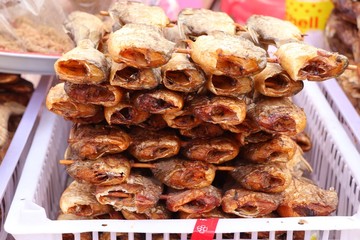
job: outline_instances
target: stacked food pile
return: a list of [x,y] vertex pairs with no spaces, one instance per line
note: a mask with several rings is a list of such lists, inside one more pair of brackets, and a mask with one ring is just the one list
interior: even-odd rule
[[[335,6],[328,20],[325,31],[327,45],[332,51],[336,51],[348,57],[350,61],[356,64],[360,64],[360,49],[359,26],[358,17],[360,13],[360,4],[358,1],[342,0],[343,1],[333,0]],[[355,71],[347,70],[342,75],[336,78],[339,84],[342,88],[358,113],[360,114],[360,83],[359,72]]]
[[[302,155],[309,147],[309,140],[304,132],[307,120],[304,111],[292,102],[290,97],[303,90],[303,80],[320,81],[340,75],[348,65],[347,57],[315,48],[302,42],[302,35],[296,27],[288,22],[266,16],[252,16],[245,26],[239,26],[226,14],[203,9],[185,9],[179,14],[177,24],[171,24],[161,8],[147,6],[140,3],[122,1],[115,4],[108,12],[113,23],[111,32],[105,32],[102,21],[92,15],[81,12],[72,12],[65,26],[73,37],[76,47],[62,56],[55,64],[56,74],[61,81],[48,92],[46,104],[49,110],[73,122],[64,159],[61,163],[66,165],[68,174],[74,179],[64,192],[60,200],[60,206],[63,214],[60,219],[71,217],[81,219],[106,217],[110,218],[131,219],[269,217],[310,216],[325,216],[335,211],[337,204],[337,195],[335,191],[322,189],[303,176],[303,172],[312,170]],[[276,45],[275,56],[269,56],[266,50],[269,45]]]

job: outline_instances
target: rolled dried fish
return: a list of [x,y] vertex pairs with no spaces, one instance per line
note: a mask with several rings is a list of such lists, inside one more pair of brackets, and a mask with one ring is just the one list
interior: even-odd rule
[[143,122],[139,123],[138,126],[148,130],[155,131],[163,129],[169,126],[167,124],[165,121],[162,116],[163,115],[157,114],[153,114]]
[[238,97],[247,93],[251,92],[253,89],[253,82],[252,78],[246,77],[240,77],[242,78],[232,76],[220,75],[210,75],[206,83],[206,87],[208,90],[216,95],[225,96],[229,96]]
[[241,157],[249,161],[254,162],[260,163],[265,162],[287,162],[292,159],[295,154],[297,148],[297,144],[289,137],[285,135],[279,135],[267,141],[259,143],[250,143],[246,145],[241,148]]
[[246,106],[244,101],[237,98],[224,97],[220,96],[200,96],[192,101],[191,104],[192,109],[195,116],[196,117],[206,122],[217,124],[237,125],[244,121],[246,114]]
[[224,131],[218,124],[214,124],[206,122],[203,122],[198,125],[192,128],[186,129],[179,129],[179,133],[183,136],[194,139],[199,138],[208,138],[217,137],[223,135]]
[[154,114],[165,114],[179,111],[183,108],[184,102],[183,96],[181,94],[165,89],[157,89],[155,90],[138,93],[134,98],[134,105],[141,110]]
[[192,189],[205,187],[211,185],[215,177],[216,168],[211,164],[203,161],[199,161],[189,160],[178,158],[172,158],[168,159],[165,159],[154,163],[155,167],[150,169],[154,175],[154,177],[166,185],[172,188],[177,189]]
[[108,81],[108,77],[110,72],[111,63],[103,53],[99,51],[94,48],[89,40],[82,40],[75,49],[74,48],[60,57],[54,64],[55,71],[60,80],[67,81],[77,84],[97,84],[102,83]]
[[289,97],[294,95],[300,92],[303,88],[304,84],[302,81],[298,81],[292,80],[285,70],[277,63],[267,63],[266,68],[262,71],[254,76],[254,84],[255,90],[263,95],[271,97]]
[[69,14],[63,25],[68,35],[69,35],[76,45],[79,45],[80,42],[85,39],[89,39],[93,44],[96,49],[101,39],[105,33],[104,25],[100,18],[92,14],[86,12],[78,11],[74,11]]
[[297,145],[301,147],[302,151],[307,152],[311,150],[312,146],[312,142],[310,138],[307,133],[303,132],[301,132],[291,138],[297,143]]
[[[1,83],[1,79],[0,80],[0,91],[12,92],[16,93],[20,93],[25,95],[27,94],[31,94],[34,90],[34,86],[32,82],[26,80],[26,79],[19,77],[18,78],[18,79],[12,82],[5,83]],[[1,78],[1,75],[0,77]]]
[[141,175],[134,174],[129,176],[126,181],[120,184],[109,186],[96,186],[95,196],[99,203],[108,205],[113,206],[115,210],[119,211],[123,210],[127,210],[132,212],[143,213],[147,212],[157,204],[163,189],[161,184],[153,179],[145,177]]
[[278,193],[283,191],[290,185],[292,178],[291,172],[284,163],[280,163],[268,162],[270,163],[247,164],[243,164],[236,167],[230,174],[242,187],[249,190],[270,193]]
[[204,161],[215,164],[220,164],[229,161],[233,159],[238,155],[239,151],[239,145],[235,140],[230,137],[222,136],[223,137],[211,138],[206,138],[194,139],[187,142],[182,147],[181,151],[183,155],[189,159],[193,160]]
[[109,10],[109,14],[114,21],[119,22],[122,26],[131,23],[146,24],[162,28],[166,27],[170,23],[169,19],[163,9],[159,6],[153,6],[147,5],[141,2],[131,1],[117,1],[111,6]]
[[197,219],[216,218],[230,218],[234,217],[230,215],[221,210],[221,207],[217,207],[219,208],[214,208],[214,209],[208,212],[194,213],[179,212],[179,218],[182,219]]
[[129,220],[133,220],[152,219],[170,219],[171,217],[171,213],[166,207],[164,204],[157,204],[156,206],[151,208],[147,211],[143,213],[140,213],[129,211],[125,209],[121,210],[121,212],[125,219]]
[[0,84],[5,84],[14,83],[20,79],[20,75],[18,74],[2,73],[0,73]]
[[261,43],[267,45],[274,45],[274,44],[278,47],[285,43],[292,42],[298,42],[303,40],[303,36],[299,28],[289,21],[284,20],[269,16],[257,15],[253,15],[248,18],[246,22],[246,26],[248,30],[252,35],[256,42]]
[[203,85],[205,83],[206,79],[201,69],[198,68],[194,63],[190,61],[186,54],[178,53],[173,53],[171,59],[166,64],[161,67],[162,75],[163,76],[162,81],[163,85],[167,88],[174,91],[185,92],[195,92],[199,90]]
[[348,58],[340,54],[332,52],[317,48],[313,46],[302,43],[292,42],[294,43],[288,43],[280,46],[275,53],[278,59],[281,66],[289,75],[293,80],[302,80],[317,81],[321,81],[336,77],[342,74],[345,70],[349,63]]
[[162,66],[169,61],[175,45],[173,42],[169,41],[163,37],[161,30],[153,26],[144,24],[131,24],[129,23],[118,30],[110,34],[108,42],[108,50],[111,57],[115,62],[123,62],[128,65],[138,68],[153,68]]
[[308,179],[304,178],[294,178],[292,182],[289,187],[285,190],[283,194],[284,198],[277,210],[277,211],[281,217],[292,217],[315,216],[327,216],[336,210],[338,202],[338,196],[336,191],[332,189],[327,190],[323,189],[316,185]]
[[221,202],[222,195],[220,189],[211,185],[206,187],[195,189],[182,190],[178,191],[173,191],[167,194],[166,199],[166,208],[173,212],[198,213],[202,213],[211,211],[215,208],[220,206]]
[[110,107],[115,105],[119,103],[125,93],[121,88],[117,86],[113,86],[107,83],[99,84],[75,84],[67,81],[64,85],[64,89],[67,95],[74,101],[80,103],[87,104],[102,105],[100,106]]
[[210,35],[204,35],[197,38],[195,42],[189,42],[191,50],[190,55],[193,61],[199,65],[207,74],[234,76],[239,78],[251,76],[263,70],[266,66],[267,61],[266,56],[266,50],[256,46],[250,41],[241,37],[238,37],[218,31],[220,32],[214,32]]
[[177,155],[180,149],[181,142],[174,132],[168,129],[161,130],[156,132],[141,128],[132,128],[130,135],[132,139],[132,142],[127,151],[133,156],[140,162],[147,162],[156,160],[162,158],[166,158],[171,157]]
[[92,217],[105,214],[111,212],[112,210],[111,206],[101,204],[98,202],[93,194],[95,190],[93,186],[89,184],[84,184],[73,181],[64,191],[61,196],[59,202],[61,211],[65,214],[73,214],[79,216],[88,217]]
[[135,68],[131,66],[125,65],[127,64],[113,62],[111,67],[110,80],[111,85],[119,86],[126,89],[133,90],[139,90],[154,89],[160,84],[161,80],[161,72],[159,68],[151,68],[141,69]]
[[194,116],[194,115],[191,109],[187,107],[183,108],[183,109],[176,112],[169,113],[161,115],[166,122],[169,127],[179,129],[187,130],[195,127],[202,123],[202,121]]
[[122,155],[118,154],[114,154],[110,155],[104,156],[92,161],[86,161],[76,160],[71,164],[67,166],[66,170],[69,175],[79,183],[86,183],[94,185],[105,186],[110,185],[114,185],[122,183],[129,177],[131,168],[130,162],[127,158]]

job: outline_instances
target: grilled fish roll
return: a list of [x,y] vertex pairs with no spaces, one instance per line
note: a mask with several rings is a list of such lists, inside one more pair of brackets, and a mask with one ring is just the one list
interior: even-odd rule
[[193,160],[204,161],[215,164],[220,164],[229,161],[233,159],[238,155],[239,151],[239,147],[236,141],[228,137],[223,136],[221,137],[213,138],[207,139],[209,138],[194,139],[186,143],[183,147],[181,151],[183,155],[189,159]]
[[179,111],[162,115],[163,118],[166,122],[169,127],[179,129],[184,129],[184,130],[193,128],[197,126],[202,123],[202,121],[194,116],[191,109],[187,107],[185,107],[185,108]]
[[61,211],[65,214],[73,214],[77,216],[87,217],[91,217],[101,215],[108,213],[112,211],[112,207],[107,205],[103,205],[98,202],[93,194],[95,189],[92,185],[88,184],[84,184],[73,181],[64,191],[61,196],[59,202],[60,207]]
[[313,46],[302,43],[296,43],[294,42],[285,44],[278,48],[275,54],[278,58],[279,62],[282,67],[289,75],[293,80],[302,80],[317,81],[321,81],[336,77],[342,74],[345,70],[349,63],[348,58],[340,54],[331,52],[321,49],[317,48]]
[[293,23],[273,17],[269,16],[253,15],[247,19],[246,25],[249,31],[255,39],[255,41],[267,45],[274,45],[274,44],[278,47],[285,43],[292,42],[296,42],[303,41],[303,36],[299,28],[294,25]]
[[111,57],[115,62],[123,62],[128,65],[137,68],[154,68],[159,67],[168,62],[171,57],[175,44],[163,37],[161,30],[153,26],[144,24],[127,24],[110,35],[108,42],[108,50]]
[[297,94],[303,89],[304,83],[301,81],[296,81],[292,80],[285,70],[278,64],[274,63],[267,63],[266,67],[263,71],[259,73],[254,76],[254,84],[255,90],[263,95],[271,97],[290,97]]
[[105,107],[104,110],[104,115],[106,120],[109,125],[119,124],[126,125],[136,125],[141,123],[148,119],[150,117],[150,113],[144,111],[134,106],[134,104],[128,101],[123,101],[114,106],[110,107]]
[[141,128],[133,128],[130,134],[132,142],[127,151],[133,156],[140,162],[146,162],[153,161],[157,159],[170,157],[174,156],[179,153],[181,141],[180,140],[173,131],[169,130],[151,131]]
[[90,40],[82,40],[76,48],[74,48],[60,57],[54,64],[55,71],[60,80],[64,81],[68,81],[72,83],[79,84],[97,84],[105,82],[108,80],[111,65],[109,59],[107,59],[105,55],[91,46]]
[[80,11],[74,11],[69,14],[63,25],[68,34],[77,46],[83,39],[89,39],[93,43],[93,47],[97,47],[100,41],[105,33],[104,25],[100,18],[92,14]]
[[123,215],[126,220],[133,220],[152,219],[170,219],[171,217],[171,212],[167,209],[165,205],[161,204],[159,204],[154,207],[143,213],[139,213],[126,210],[125,209],[121,210],[121,214]]
[[112,64],[110,76],[110,84],[112,85],[119,86],[126,89],[133,90],[139,90],[154,89],[160,84],[161,80],[161,72],[159,68],[152,68],[140,69],[132,67],[122,63],[113,62]]
[[289,137],[285,135],[279,135],[265,142],[257,143],[250,143],[246,145],[241,148],[241,157],[249,161],[257,163],[268,162],[287,162],[292,159],[295,153],[297,146],[295,142]]
[[166,64],[161,67],[162,75],[163,77],[162,82],[166,88],[174,91],[185,92],[196,92],[202,87],[206,80],[204,75],[201,69],[200,69],[193,63],[188,59],[187,55],[179,53],[173,53],[171,59]]
[[121,88],[117,86],[113,86],[109,84],[76,84],[69,82],[65,82],[64,89],[67,95],[74,101],[79,103],[88,104],[101,105],[106,107],[110,107],[115,105],[119,103],[123,96],[124,92]]
[[291,171],[287,168],[285,164],[281,163],[273,163],[269,163],[245,164],[240,165],[235,168],[230,174],[242,187],[249,190],[270,193],[278,193],[283,191],[290,185],[292,178]]
[[[46,100],[46,106],[48,110],[63,117],[68,120],[74,121],[79,120],[80,123],[82,120],[86,121],[86,119],[90,119],[94,118],[94,122],[99,122],[103,120],[103,111],[101,107],[97,105],[77,103],[71,100],[64,90],[64,83],[59,83],[50,89],[47,95]],[[97,115],[101,114],[101,116]]]
[[247,112],[247,115],[258,125],[260,129],[270,133],[278,134],[282,134],[290,136],[293,136],[301,132],[305,129],[306,125],[306,116],[304,111],[299,107],[294,104],[287,98],[271,98],[263,97],[256,102],[255,106],[251,106]]
[[114,21],[119,22],[122,26],[130,23],[145,24],[152,25],[160,28],[164,28],[168,25],[170,21],[166,14],[162,8],[158,6],[150,6],[145,4],[141,2],[129,1],[117,1],[111,6],[109,10],[109,14]]
[[124,151],[128,148],[131,143],[131,139],[129,135],[122,129],[118,127],[114,126],[95,124],[74,124],[71,130],[69,135],[68,142],[72,149],[73,153],[84,159],[96,159],[106,154],[110,154],[119,153]]
[[134,105],[141,110],[148,112],[152,114],[164,114],[176,112],[182,109],[184,104],[184,100],[182,95],[173,91],[165,89],[157,89],[155,90],[139,93],[134,97]]
[[309,136],[304,132],[301,132],[291,138],[301,147],[302,151],[306,152],[311,150],[312,146],[312,142]]
[[290,186],[285,190],[283,194],[284,198],[277,211],[281,217],[292,217],[315,216],[327,216],[336,210],[338,203],[338,196],[335,190],[331,189],[327,190],[323,189],[316,185],[308,179],[304,178],[294,178]]
[[154,177],[166,185],[172,188],[177,189],[192,189],[205,187],[211,185],[215,177],[215,173],[216,169],[212,164],[202,161],[198,161],[182,159],[178,158],[171,158],[169,159],[165,159],[154,163],[155,167],[150,169],[154,173]]
[[224,131],[218,124],[214,124],[205,122],[203,122],[198,125],[192,128],[186,129],[179,129],[179,133],[183,136],[194,139],[199,138],[208,138],[217,137],[223,135]]
[[133,212],[140,213],[144,213],[155,207],[159,200],[163,190],[162,184],[152,178],[148,178],[140,175],[135,174],[129,176],[123,183],[115,185],[109,186],[97,186],[95,192],[95,196],[99,203],[113,206],[115,210],[119,211],[126,210]]
[[194,116],[206,122],[217,124],[237,125],[244,121],[246,114],[246,105],[244,101],[236,98],[225,97],[219,96],[202,96],[195,99],[191,102],[191,106],[193,110]]
[[157,114],[151,114],[150,117],[143,122],[139,123],[138,126],[148,130],[155,131],[157,131],[165,128],[169,126],[167,124],[165,121],[162,116],[163,115]]
[[208,212],[194,213],[179,212],[179,218],[182,219],[197,219],[216,218],[230,218],[234,217],[230,215],[221,210],[221,207],[217,207],[219,208],[214,208],[214,209]]
[[244,189],[240,186],[236,186],[226,191],[223,196],[221,205],[223,212],[236,215],[240,217],[250,218],[255,217],[261,217],[271,213],[277,209],[282,199],[281,194],[274,194],[261,192],[257,192]]
[[221,190],[211,185],[203,188],[174,191],[167,194],[166,201],[166,205],[169,210],[173,212],[198,213],[209,212],[215,208],[220,206],[222,197]]
[[186,37],[189,38],[197,37],[203,35],[207,35],[214,31],[221,31],[225,32],[229,34],[235,35],[236,29],[234,21],[229,15],[223,12],[208,10],[210,9],[205,9],[185,8],[179,13],[178,18],[178,24],[181,29]]
[[191,50],[190,55],[193,61],[197,64],[209,75],[221,75],[234,76],[239,78],[251,76],[263,70],[266,66],[267,61],[266,56],[266,50],[256,46],[250,41],[242,37],[238,37],[221,32],[214,32],[210,35],[204,35],[199,37],[193,42],[189,42]]
[[224,75],[210,75],[207,82],[206,83],[206,88],[210,91],[216,95],[225,96],[232,96],[237,97],[250,92],[253,90],[253,81],[251,78],[247,77],[240,78],[236,77],[232,77]]
[[123,182],[128,178],[130,174],[131,166],[129,160],[125,157],[119,154],[113,154],[111,155],[104,156],[92,161],[87,161],[75,160],[72,164],[67,166],[66,170],[68,174],[78,182],[104,186],[109,185],[114,185],[119,184]]

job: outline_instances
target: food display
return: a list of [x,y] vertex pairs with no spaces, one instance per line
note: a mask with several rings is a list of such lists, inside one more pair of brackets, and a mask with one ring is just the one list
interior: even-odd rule
[[[257,24],[255,28],[252,21],[240,28],[230,21],[225,25],[234,30],[222,32],[222,27],[202,24],[200,29],[196,29],[195,18],[218,17],[223,21],[227,20],[226,16],[206,10],[188,9],[180,12],[177,25],[182,42],[174,42],[165,38],[164,31],[169,22],[161,17],[155,18],[151,12],[159,9],[132,2],[122,2],[109,9],[109,16],[113,22],[111,33],[88,26],[89,31],[98,31],[104,46],[97,48],[88,35],[76,35],[77,47],[63,55],[54,65],[60,82],[47,93],[46,105],[49,110],[72,122],[73,126],[68,141],[68,148],[61,163],[66,165],[67,172],[74,181],[64,192],[61,199],[62,213],[97,219],[102,209],[106,219],[118,213],[121,219],[159,219],[212,217],[237,218],[259,217],[328,216],[336,210],[338,198],[334,189],[322,189],[302,174],[312,170],[302,154],[311,148],[311,141],[304,131],[306,126],[306,115],[302,108],[294,104],[289,98],[302,90],[304,80],[322,81],[342,74],[348,65],[347,57],[310,46],[302,42],[302,37],[290,23],[262,16],[256,16],[256,21],[273,21],[285,27],[289,26],[289,35],[280,35],[278,31],[266,32],[267,24]],[[275,57],[266,53],[269,44],[278,46]],[[250,33],[252,41],[242,36],[244,32]],[[76,201],[81,206],[70,212]],[[85,197],[80,197],[80,193],[86,190]],[[142,18],[149,18],[145,25]],[[69,18],[67,24],[74,26]],[[104,209],[95,204],[95,199]],[[84,200],[89,199],[88,205]]]

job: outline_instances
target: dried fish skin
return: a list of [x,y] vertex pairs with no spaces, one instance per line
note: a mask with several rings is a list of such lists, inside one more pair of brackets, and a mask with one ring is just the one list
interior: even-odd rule
[[162,117],[165,121],[169,127],[177,129],[188,130],[193,128],[201,124],[202,122],[200,119],[196,118],[189,107],[182,108],[184,109],[175,112],[164,114],[163,113]]
[[119,63],[123,62],[128,65],[137,68],[154,68],[162,66],[169,61],[176,44],[166,39],[165,39],[161,31],[157,28],[153,26],[144,24],[126,24],[125,26],[110,34],[108,42],[108,50],[111,57],[114,61]]
[[179,129],[179,132],[182,136],[187,137],[192,139],[201,138],[209,138],[221,136],[225,131],[218,124],[214,124],[206,122],[201,122],[200,124],[192,128],[184,129]]
[[305,84],[301,81],[296,81],[292,80],[285,70],[278,64],[274,63],[267,63],[266,68],[262,71],[254,76],[254,86],[255,90],[263,95],[271,97],[290,97],[299,93],[303,88]]
[[221,96],[240,97],[247,93],[251,92],[253,89],[253,82],[252,78],[248,77],[239,78],[237,77],[232,77],[224,75],[210,75],[206,83],[206,88],[211,92],[216,95]]
[[190,55],[193,61],[197,64],[209,75],[213,74],[216,75],[225,75],[239,77],[239,78],[251,76],[261,71],[266,67],[267,59],[265,50],[256,46],[250,41],[244,38],[235,36],[221,32],[214,32],[210,35],[199,36],[194,42],[190,42],[191,51]]
[[54,67],[56,74],[60,80],[64,81],[68,81],[72,83],[79,84],[97,84],[102,83],[108,81],[108,77],[110,72],[110,62],[103,53],[95,49],[91,44],[90,40],[84,40],[79,43],[79,45],[63,55],[55,62]]
[[275,53],[278,59],[281,66],[289,75],[292,79],[298,81],[298,80],[321,81],[336,77],[342,74],[345,70],[349,63],[348,58],[343,55],[324,50],[304,43],[296,43],[294,42],[281,45]]

